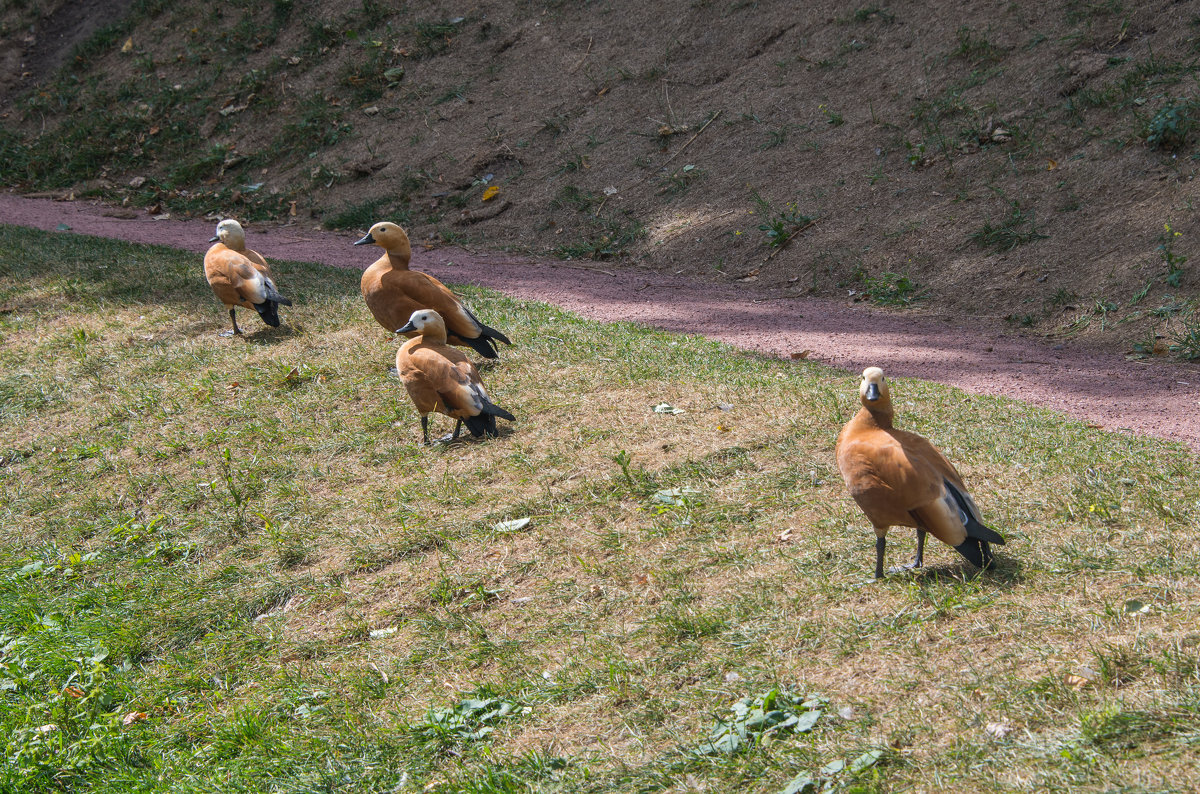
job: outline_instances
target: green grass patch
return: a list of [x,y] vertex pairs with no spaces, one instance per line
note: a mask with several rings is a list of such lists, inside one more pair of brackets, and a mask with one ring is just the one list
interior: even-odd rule
[[[805,785],[853,790],[1117,790],[1164,778],[1183,791],[1200,785],[1193,762],[1197,678],[1200,470],[1195,457],[1170,443],[1112,434],[1010,401],[899,378],[892,386],[900,425],[931,437],[961,468],[987,520],[1009,538],[992,573],[976,577],[951,550],[931,540],[925,572],[872,581],[874,534],[846,494],[832,454],[837,431],[856,409],[856,376],[809,363],[762,358],[703,339],[583,320],[553,307],[459,287],[478,315],[516,341],[482,371],[493,399],[519,417],[497,440],[424,449],[416,413],[388,369],[397,346],[362,306],[356,271],[274,261],[275,281],[294,301],[275,330],[244,314],[245,338],[218,338],[228,319],[204,282],[199,255],[79,236],[0,228],[0,791],[668,791],[801,791]],[[892,533],[891,563],[910,554],[911,532]]]
[[999,252],[1005,252],[1038,239],[1047,239],[1048,235],[1038,231],[1034,212],[1023,209],[1018,202],[1012,201],[1010,205],[1010,213],[994,223],[990,218],[977,230],[970,235],[970,239],[982,248],[990,248]]

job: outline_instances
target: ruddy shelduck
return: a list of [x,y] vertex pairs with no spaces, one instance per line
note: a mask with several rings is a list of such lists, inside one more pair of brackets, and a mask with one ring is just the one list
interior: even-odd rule
[[978,508],[967,491],[958,470],[928,441],[919,435],[893,427],[893,410],[889,387],[881,368],[871,367],[863,371],[859,392],[862,409],[843,427],[836,446],[837,463],[851,495],[873,524],[877,538],[875,578],[882,578],[887,531],[894,525],[917,528],[917,549],[915,561],[907,567],[920,567],[923,563],[923,549],[926,532],[932,534],[981,569],[992,564],[991,543],[1004,544],[1004,538],[982,523]]
[[424,444],[429,445],[428,415],[435,411],[456,419],[457,423],[449,440],[457,439],[464,423],[473,437],[497,437],[496,416],[515,421],[514,415],[490,402],[477,369],[463,353],[448,345],[446,327],[439,313],[430,309],[414,311],[407,323],[395,330],[400,334],[414,333],[418,335],[402,344],[396,355],[396,369],[420,415]]
[[431,309],[441,315],[447,328],[446,339],[451,344],[470,347],[487,359],[497,359],[495,341],[512,344],[503,333],[480,322],[452,291],[437,279],[425,273],[409,269],[411,250],[409,238],[402,228],[392,222],[380,222],[373,225],[365,236],[355,242],[355,246],[373,244],[384,249],[385,254],[364,271],[361,281],[361,289],[366,304],[377,321],[389,332],[394,332],[419,309]]
[[271,278],[268,265],[259,253],[245,248],[245,234],[239,222],[233,219],[226,219],[217,224],[215,236],[209,240],[214,243],[206,253],[204,259],[205,277],[217,298],[228,308],[233,330],[224,332],[222,336],[242,334],[236,322],[235,307],[253,308],[268,326],[279,327],[278,305],[292,305],[291,301],[280,294]]

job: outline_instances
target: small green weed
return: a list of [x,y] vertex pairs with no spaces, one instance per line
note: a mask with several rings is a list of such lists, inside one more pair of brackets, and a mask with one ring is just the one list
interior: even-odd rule
[[950,52],[950,57],[963,59],[974,65],[997,61],[1003,57],[1003,49],[992,43],[986,36],[968,26],[958,27],[957,34],[958,46]]
[[598,194],[583,190],[574,185],[565,185],[550,203],[551,210],[563,207],[569,207],[574,209],[578,212],[586,212],[599,205],[604,199]]
[[1197,126],[1196,103],[1188,99],[1178,99],[1170,101],[1153,116],[1144,126],[1141,132],[1141,136],[1151,148],[1173,151],[1185,148]]
[[904,143],[906,150],[905,159],[911,168],[916,169],[928,164],[929,160],[926,157],[926,146],[924,141],[918,141],[914,143],[905,139]]
[[464,19],[459,18],[452,20],[430,21],[419,21],[410,28],[414,39],[411,57],[418,59],[428,58],[443,54],[448,51]]
[[1057,307],[1064,307],[1072,304],[1078,300],[1078,295],[1074,292],[1064,287],[1059,287],[1047,302],[1050,306]]
[[835,127],[842,126],[845,122],[844,118],[841,114],[834,112],[825,105],[823,104],[818,107],[825,115],[828,124]]
[[845,17],[841,17],[836,20],[838,24],[864,24],[877,19],[885,24],[891,24],[895,22],[896,16],[884,7],[876,5],[869,5],[856,10],[851,14]]
[[520,704],[495,696],[485,689],[453,706],[430,709],[423,720],[410,726],[409,731],[412,737],[423,745],[434,744],[447,751],[457,746],[487,738],[501,722],[521,715]]
[[919,286],[907,276],[893,272],[887,271],[877,276],[863,275],[864,294],[876,305],[906,306],[926,295],[928,291],[919,291]]
[[410,214],[397,206],[392,196],[380,196],[355,204],[346,205],[321,223],[328,229],[341,230],[366,230],[380,220],[390,220],[404,226],[411,220]]
[[276,150],[294,150],[298,153],[310,153],[316,150],[334,145],[352,132],[353,128],[351,124],[342,120],[344,113],[343,109],[334,105],[323,96],[317,95],[308,97],[302,101],[293,121],[284,126],[273,145]]
[[1164,232],[1160,234],[1158,249],[1161,253],[1162,258],[1167,267],[1167,272],[1163,280],[1171,287],[1179,287],[1183,276],[1183,264],[1188,260],[1187,256],[1175,251],[1175,243],[1183,236],[1181,232],[1173,230],[1168,222],[1164,224]]
[[766,142],[759,146],[760,150],[766,150],[774,148],[785,143],[787,139],[789,131],[792,125],[784,124],[779,129],[769,131]]
[[805,733],[811,730],[822,716],[827,705],[825,698],[793,693],[786,690],[773,689],[757,696],[744,698],[731,705],[729,717],[720,718],[710,731],[709,737],[697,747],[695,752],[700,755],[731,755],[747,751],[775,735]]
[[705,172],[694,165],[688,164],[662,177],[659,195],[679,195],[685,193],[693,183],[705,177]]
[[630,245],[644,237],[646,233],[645,226],[628,212],[622,212],[623,217],[609,216],[611,217],[593,216],[589,219],[591,229],[582,241],[561,246],[555,250],[556,255],[565,258],[576,258],[585,257],[597,260],[606,259],[618,256]]
[[1047,239],[1048,235],[1038,232],[1033,211],[1024,211],[1017,201],[1012,200],[1010,214],[997,223],[987,220],[981,228],[969,236],[980,248],[989,248],[1002,252],[1008,251],[1037,239]]
[[1200,359],[1200,317],[1194,308],[1178,317],[1178,325],[1173,334],[1169,349],[1178,356],[1190,360]]
[[756,212],[765,219],[757,228],[765,233],[767,245],[774,248],[782,247],[798,233],[816,221],[817,217],[805,215],[799,211],[797,203],[793,202],[787,204],[784,209],[776,211],[769,201],[755,191],[751,197],[757,207]]

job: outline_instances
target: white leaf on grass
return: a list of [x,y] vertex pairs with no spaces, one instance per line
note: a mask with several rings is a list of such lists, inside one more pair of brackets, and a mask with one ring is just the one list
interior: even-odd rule
[[676,488],[661,490],[657,492],[652,496],[651,501],[657,503],[672,506],[683,506],[686,502],[686,497],[701,493],[698,489],[684,487],[686,488]]
[[532,519],[528,517],[523,517],[506,521],[502,521],[492,525],[492,529],[497,532],[508,533],[516,532],[528,526]]
[[877,763],[884,753],[882,749],[874,749],[863,754],[849,764],[849,771],[853,774],[857,774]]
[[1124,612],[1127,614],[1144,614],[1149,613],[1151,609],[1150,605],[1146,604],[1139,600],[1135,599],[1130,599],[1125,602],[1124,607]]
[[801,773],[790,781],[780,794],[814,794],[817,790],[817,785],[815,780],[807,773]]

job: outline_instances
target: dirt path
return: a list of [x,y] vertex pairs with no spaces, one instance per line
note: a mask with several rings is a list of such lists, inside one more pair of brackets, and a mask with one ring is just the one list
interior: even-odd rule
[[[1200,366],[1172,361],[1141,362],[1071,344],[1061,345],[1009,334],[994,324],[961,324],[945,319],[895,314],[813,298],[780,298],[754,286],[699,283],[642,271],[622,271],[558,262],[542,262],[448,248],[425,251],[414,251],[414,266],[449,282],[483,285],[519,299],[546,301],[597,321],[628,320],[673,331],[706,335],[744,348],[782,356],[809,349],[812,357],[856,373],[869,365],[882,365],[889,375],[914,377],[950,384],[970,392],[1003,395],[1059,411],[1107,427],[1179,441],[1200,453]],[[204,252],[216,224],[202,220],[153,220],[142,212],[126,211],[81,201],[62,202],[0,194],[0,222],[54,231],[64,224],[73,232]],[[356,235],[298,227],[249,227],[251,245],[269,257],[324,263],[361,270],[375,257],[351,246]]]

